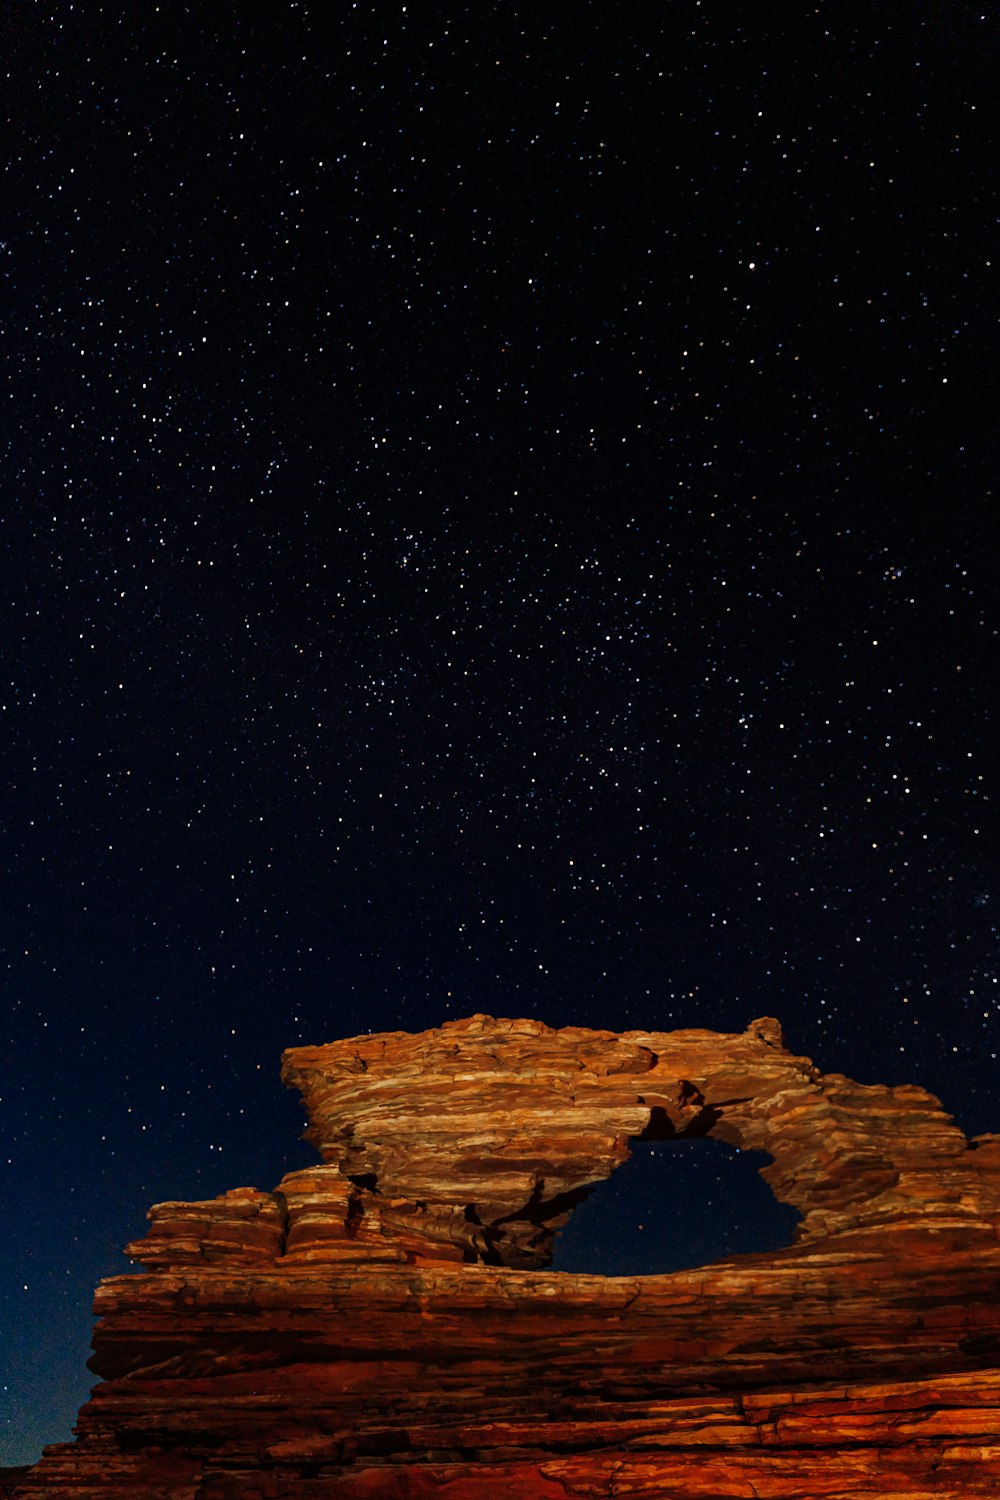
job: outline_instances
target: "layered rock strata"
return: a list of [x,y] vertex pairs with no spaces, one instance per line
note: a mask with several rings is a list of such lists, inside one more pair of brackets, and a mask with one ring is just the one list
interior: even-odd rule
[[[369,1036],[286,1052],[282,1076],[303,1095],[322,1164],[289,1174],[272,1193],[240,1187],[211,1202],[157,1204],[147,1237],[127,1249],[148,1271],[101,1283],[91,1366],[102,1379],[79,1417],[77,1442],[51,1447],[13,1494],[112,1500],[311,1500],[334,1495],[364,1500],[570,1500],[599,1497],[813,1500],[898,1496],[959,1500],[1000,1494],[1000,1136],[966,1140],[934,1097],[915,1087],[862,1086],[785,1051],[777,1022],[764,1020],[733,1036],[700,1030],[617,1034],[477,1016],[424,1033]],[[628,1156],[630,1140],[709,1136],[774,1158],[763,1174],[777,1197],[802,1215],[795,1244],[774,1254],[735,1257],[694,1270],[629,1279],[547,1271],[553,1237],[582,1198]]]

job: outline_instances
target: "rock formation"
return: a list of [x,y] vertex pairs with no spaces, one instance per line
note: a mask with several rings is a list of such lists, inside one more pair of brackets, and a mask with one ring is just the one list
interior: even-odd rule
[[[148,1272],[104,1281],[96,1293],[93,1369],[102,1380],[80,1413],[76,1442],[50,1448],[13,1494],[93,1500],[423,1500],[654,1500],[760,1496],[760,1500],[848,1500],[853,1497],[961,1500],[1000,1495],[1000,1135],[967,1140],[922,1088],[862,1086],[785,1051],[777,1022],[758,1020],[739,1036],[692,1030],[616,1034],[476,1016],[418,1035],[392,1033],[288,1051],[282,1077],[303,1094],[322,1164],[288,1174],[273,1193],[240,1187],[211,1202],[155,1205],[148,1235],[127,1250]],[[769,1153],[766,1182],[802,1215],[795,1244],[774,1254],[737,1256],[696,1270],[626,1279],[547,1271],[554,1235],[583,1197],[628,1156],[630,1139],[706,1136]]]

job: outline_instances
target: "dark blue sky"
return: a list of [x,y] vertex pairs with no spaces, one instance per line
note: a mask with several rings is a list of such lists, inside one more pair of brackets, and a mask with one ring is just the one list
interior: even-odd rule
[[[421,8],[248,3],[221,20],[178,3],[123,18],[100,6],[2,7],[7,146],[0,267],[4,297],[0,716],[2,872],[4,1275],[1,1461],[13,1463],[66,1436],[86,1389],[91,1293],[155,1200],[204,1197],[306,1164],[301,1109],[277,1081],[282,1048],[483,1011],[595,1026],[742,1030],[753,1016],[777,1014],[794,1049],[865,1081],[923,1083],[973,1132],[998,1127],[994,709],[997,659],[991,136],[996,27],[976,6],[925,1],[889,15],[847,2],[783,14],[681,1],[664,8],[578,4],[562,18],[520,5]],[[688,1212],[672,1214],[663,1264],[727,1248]],[[725,1188],[720,1155],[704,1197],[732,1203],[732,1232],[763,1214],[752,1189]],[[634,1270],[627,1236],[606,1264]]]

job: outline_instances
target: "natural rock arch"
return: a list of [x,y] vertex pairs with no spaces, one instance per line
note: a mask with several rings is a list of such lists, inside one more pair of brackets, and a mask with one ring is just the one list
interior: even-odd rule
[[765,1151],[773,1160],[762,1174],[777,1198],[802,1214],[796,1244],[872,1224],[908,1211],[922,1212],[929,1150],[935,1166],[952,1166],[968,1145],[935,1098],[917,1087],[862,1086],[837,1074],[823,1076],[809,1060],[786,1052],[777,1020],[754,1020],[741,1035],[697,1030],[615,1033],[477,1015],[422,1034],[392,1033],[285,1052],[282,1077],[303,1094],[311,1123],[306,1133],[326,1162],[352,1184],[354,1222],[406,1246],[411,1260],[465,1259],[532,1269],[549,1264],[554,1236],[589,1188],[606,1177],[627,1157],[631,1138],[709,1135],[747,1151]]
[[[91,1368],[103,1379],[78,1417],[78,1442],[53,1446],[15,1488],[15,1499],[244,1500],[248,1494],[311,1500],[324,1496],[552,1500],[617,1493],[688,1500],[737,1491],[777,1500],[900,1493],[968,1500],[1000,1493],[1000,1330],[996,1294],[1000,1257],[1000,1136],[965,1140],[933,1097],[919,1088],[859,1085],[785,1052],[776,1022],[759,1021],[737,1036],[699,1030],[621,1034],[475,1016],[420,1035],[367,1036],[285,1054],[285,1079],[302,1090],[323,1164],[289,1173],[272,1193],[242,1186],[212,1201],[154,1205],[149,1234],[127,1251],[149,1269],[100,1284]],[[678,1141],[699,1135],[772,1155],[764,1175],[777,1196],[804,1214],[794,1245],[667,1274],[618,1277],[539,1270],[571,1205],[624,1161],[631,1141],[650,1131]]]

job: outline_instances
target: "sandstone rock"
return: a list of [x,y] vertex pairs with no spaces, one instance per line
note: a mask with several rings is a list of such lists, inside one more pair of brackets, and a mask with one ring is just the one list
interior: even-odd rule
[[147,1214],[153,1226],[144,1239],[126,1245],[126,1254],[150,1268],[219,1262],[250,1265],[259,1262],[273,1262],[280,1251],[285,1237],[286,1217],[281,1201],[274,1195],[249,1188],[236,1188],[217,1199],[205,1202],[170,1202],[154,1205]]
[[[904,1496],[965,1500],[1000,1493],[1000,1136],[966,1140],[934,1097],[915,1087],[862,1086],[785,1051],[777,1021],[754,1021],[744,1034],[603,1032],[476,1016],[426,1033],[371,1036],[286,1052],[282,1076],[302,1092],[322,1165],[290,1173],[272,1193],[239,1188],[210,1203],[156,1205],[147,1237],[128,1249],[150,1272],[101,1283],[91,1368],[103,1379],[80,1414],[77,1442],[50,1448],[13,1494],[151,1500],[309,1500],[313,1497],[568,1500],[572,1497],[766,1497],[771,1500]],[[771,1255],[738,1256],[693,1270],[631,1279],[548,1271],[553,1236],[585,1194],[628,1156],[630,1140],[708,1135],[773,1157],[763,1176],[803,1216],[794,1245]]]

